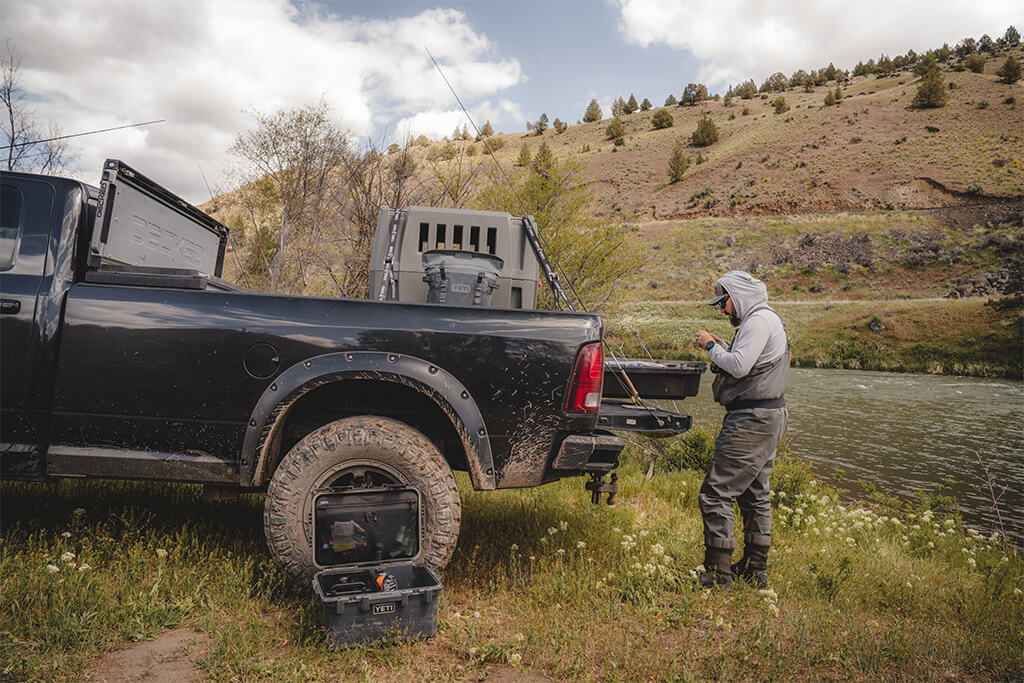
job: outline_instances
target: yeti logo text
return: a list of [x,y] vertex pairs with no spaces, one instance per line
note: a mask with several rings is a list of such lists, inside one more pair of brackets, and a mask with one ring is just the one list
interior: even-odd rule
[[373,606],[373,614],[382,614],[391,613],[395,612],[395,603],[383,603],[381,604],[377,604]]

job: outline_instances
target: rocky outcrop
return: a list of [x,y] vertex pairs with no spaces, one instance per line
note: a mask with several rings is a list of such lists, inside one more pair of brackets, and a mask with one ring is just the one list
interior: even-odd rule
[[1009,280],[1009,270],[1004,268],[996,272],[983,273],[978,275],[961,278],[954,283],[952,291],[945,298],[957,299],[969,297],[1002,295]]

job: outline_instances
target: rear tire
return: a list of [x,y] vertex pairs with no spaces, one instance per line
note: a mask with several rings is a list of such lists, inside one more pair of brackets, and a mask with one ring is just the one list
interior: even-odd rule
[[312,552],[312,491],[332,485],[378,486],[390,483],[408,483],[419,487],[424,515],[420,552],[415,558],[436,570],[443,569],[451,559],[460,529],[461,503],[452,471],[433,443],[417,430],[401,422],[386,417],[358,416],[332,422],[308,434],[285,456],[272,477],[266,496],[264,515],[265,534],[273,561],[296,583],[307,583],[316,572]]

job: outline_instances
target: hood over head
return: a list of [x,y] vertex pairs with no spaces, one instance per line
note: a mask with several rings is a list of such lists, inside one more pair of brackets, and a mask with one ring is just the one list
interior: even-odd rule
[[727,294],[732,299],[737,318],[741,320],[757,308],[768,303],[767,287],[763,282],[744,271],[734,270],[725,274],[716,281],[716,299],[709,303],[715,304],[721,298],[720,291]]

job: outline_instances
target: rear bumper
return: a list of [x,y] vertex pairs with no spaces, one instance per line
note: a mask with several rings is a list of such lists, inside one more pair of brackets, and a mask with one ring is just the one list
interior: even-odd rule
[[600,432],[591,434],[571,434],[562,441],[557,454],[552,463],[552,468],[557,471],[568,472],[608,472],[618,467],[618,456],[625,445],[624,441],[617,436]]

